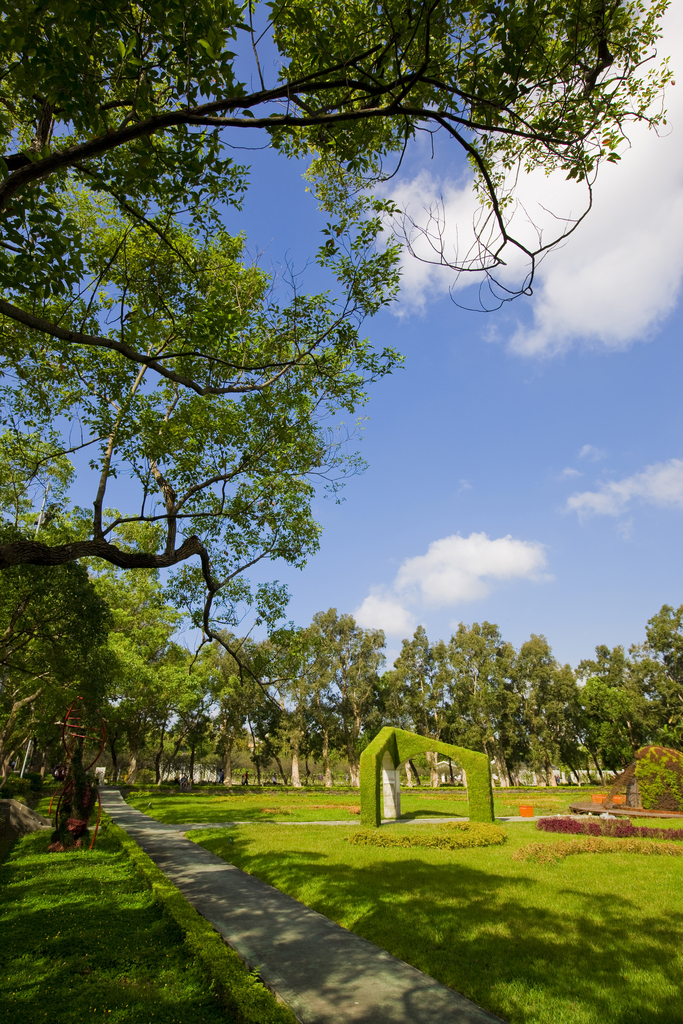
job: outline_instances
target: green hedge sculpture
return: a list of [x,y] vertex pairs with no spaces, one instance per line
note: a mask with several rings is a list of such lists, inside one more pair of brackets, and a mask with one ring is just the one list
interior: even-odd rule
[[380,827],[383,807],[383,786],[382,771],[385,754],[395,770],[415,755],[429,751],[434,751],[451,758],[465,770],[467,777],[470,821],[493,822],[494,818],[490,765],[488,758],[485,754],[425,737],[397,728],[385,727],[360,755],[361,824],[366,827]]
[[638,783],[642,805],[644,809],[671,812],[683,812],[683,754],[674,749],[657,746],[648,746],[640,749],[636,754],[636,762],[635,775]]

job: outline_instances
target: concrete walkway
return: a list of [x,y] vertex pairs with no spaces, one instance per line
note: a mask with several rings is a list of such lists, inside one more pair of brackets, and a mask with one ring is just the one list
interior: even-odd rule
[[177,827],[163,825],[125,804],[118,790],[101,789],[103,808],[142,848],[191,903],[252,968],[258,968],[262,980],[290,1006],[301,1024],[454,1024],[500,1024],[500,1019],[440,983],[256,878],[245,873],[178,834]]
[[[194,830],[205,829],[218,829],[235,827],[241,825],[276,825],[285,827],[313,825],[336,826],[354,824],[353,819],[336,820],[288,821],[275,821],[267,820],[256,820],[184,823],[180,824],[167,824],[163,827],[184,833]],[[383,826],[398,824],[436,824],[468,822],[470,818],[464,817],[440,817],[436,818],[415,818],[387,819],[382,821]],[[495,822],[533,822],[538,821],[540,817],[497,817]]]

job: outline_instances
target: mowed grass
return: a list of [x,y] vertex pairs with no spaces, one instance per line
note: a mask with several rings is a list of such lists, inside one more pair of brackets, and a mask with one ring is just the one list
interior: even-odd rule
[[173,793],[161,794],[155,789],[130,792],[124,797],[130,805],[159,821],[168,824],[245,821],[279,821],[358,820],[360,809],[360,795],[358,790],[328,795],[323,788],[279,791],[259,789],[255,787],[240,787],[232,790],[222,787],[218,789],[197,789],[192,794]]
[[0,1014],[1,1024],[73,1024],[102,1021],[135,1024],[223,1024],[230,1020],[219,1006],[205,978],[189,958],[179,929],[161,914],[148,889],[105,824],[93,852],[46,854],[50,832],[37,832],[16,842],[0,868],[0,963],[1,967]]
[[[505,826],[509,839],[504,846],[455,851],[424,849],[380,849],[343,842],[354,826],[337,825],[332,843],[329,826],[293,828],[246,825],[226,831],[192,832],[191,839],[429,974],[514,1024],[681,1024],[683,1018],[683,858],[622,854],[576,855],[554,865],[520,864],[510,858],[515,849],[532,841],[556,842],[563,837],[538,832],[533,824],[512,823]],[[412,832],[429,825],[384,826]]]
[[[360,790],[329,791],[317,786],[298,789],[261,789],[254,787],[214,787],[198,788],[191,794],[160,792],[156,787],[132,791],[125,796],[128,803],[161,822],[169,824],[248,821],[300,821],[357,820],[360,808]],[[518,790],[494,790],[494,807],[496,816],[518,816],[520,804],[532,805],[536,814],[567,814],[570,803],[590,801],[591,793],[606,791],[585,787],[561,787]],[[461,789],[432,789],[421,787],[411,789],[403,788],[401,794],[402,815],[407,818],[468,816],[467,792]]]

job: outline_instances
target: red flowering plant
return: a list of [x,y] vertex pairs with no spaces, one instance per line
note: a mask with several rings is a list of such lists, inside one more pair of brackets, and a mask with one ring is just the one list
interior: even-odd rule
[[546,832],[577,835],[606,836],[617,838],[639,838],[673,840],[683,840],[683,829],[674,829],[639,826],[634,826],[629,819],[600,819],[585,820],[572,817],[558,817],[556,818],[541,818],[537,823],[537,829]]

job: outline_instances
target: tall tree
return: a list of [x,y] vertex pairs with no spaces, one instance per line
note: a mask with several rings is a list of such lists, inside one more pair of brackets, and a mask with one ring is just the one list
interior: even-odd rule
[[[240,740],[244,738],[247,718],[252,704],[254,682],[251,677],[244,679],[241,667],[247,655],[244,651],[244,641],[240,642],[235,636],[227,636],[226,641],[227,651],[224,647],[212,648],[203,653],[210,675],[217,714],[214,724],[217,752],[221,758],[225,784],[232,785],[233,759]],[[239,661],[230,654],[229,649],[238,652]]]
[[647,742],[655,726],[654,708],[648,699],[645,678],[638,663],[629,657],[621,645],[611,649],[604,645],[597,645],[594,659],[585,659],[578,665],[577,674],[586,681],[580,689],[580,700],[584,713],[584,744],[590,752],[600,776],[604,767],[617,772],[631,761],[636,751]]
[[332,701],[338,717],[349,766],[351,785],[360,786],[360,738],[368,715],[373,705],[380,669],[384,659],[385,638],[382,630],[364,629],[358,626],[351,615],[338,615],[337,610],[332,608],[325,612],[316,613],[310,628],[312,633],[320,638],[322,655],[328,662],[332,687]]
[[[421,735],[439,740],[448,720],[448,706],[447,699],[452,680],[452,672],[447,645],[442,641],[430,645],[424,626],[418,626],[412,639],[403,641],[401,652],[395,662],[394,667],[403,704],[411,718],[414,730]],[[430,770],[431,787],[438,787],[437,754],[431,751],[426,754]]]
[[510,757],[515,743],[515,724],[521,699],[512,680],[515,652],[511,644],[502,640],[498,626],[487,622],[470,626],[461,623],[449,643],[449,654],[454,673],[452,692],[451,732],[454,742],[457,736],[464,745],[484,751],[492,764],[496,766],[501,785],[510,785]]
[[84,567],[71,564],[53,570],[32,566],[18,566],[4,572],[0,593],[0,785],[5,783],[11,760],[19,747],[39,730],[46,742],[54,733],[54,721],[60,720],[69,704],[78,696],[95,706],[104,699],[111,677],[112,665],[106,643],[111,617],[106,603],[94,588]]
[[[214,638],[219,624],[235,624],[234,606],[255,599],[261,620],[269,621],[281,611],[284,590],[264,584],[253,597],[241,574],[260,560],[281,558],[300,566],[317,547],[320,531],[309,509],[315,482],[325,477],[332,490],[361,464],[324,421],[364,400],[368,383],[388,372],[397,359],[390,349],[378,354],[358,334],[358,319],[382,304],[395,279],[392,253],[368,254],[373,236],[382,228],[378,218],[350,236],[343,226],[318,256],[347,292],[338,303],[327,295],[296,295],[283,307],[270,292],[267,275],[242,261],[243,240],[216,229],[208,236],[209,223],[183,225],[162,208],[157,214],[163,225],[120,215],[109,200],[86,188],[65,191],[61,203],[83,227],[83,287],[75,300],[49,294],[34,298],[54,310],[62,322],[109,326],[121,342],[133,338],[152,353],[171,352],[175,370],[158,374],[153,359],[121,361],[115,351],[94,346],[71,350],[63,340],[47,338],[36,348],[27,347],[24,328],[4,322],[4,402],[11,429],[5,457],[24,452],[30,438],[53,475],[78,448],[91,451],[94,514],[77,508],[53,520],[36,539],[25,536],[0,545],[0,566],[27,563],[54,565],[92,556],[126,569],[179,567],[172,584],[175,602],[189,608],[207,638]],[[119,528],[133,525],[163,525],[128,546],[118,542]],[[189,365],[204,382],[198,393],[181,378]],[[69,431],[55,433],[54,423],[79,423],[78,444]],[[123,512],[111,508],[119,495],[127,506]],[[207,345],[220,358],[205,360]]]
[[647,677],[648,692],[650,699],[657,705],[658,737],[660,742],[680,748],[683,744],[683,604],[676,609],[665,604],[657,614],[649,620],[646,629],[647,643],[640,653],[644,661],[641,665]]
[[561,666],[553,656],[549,643],[544,636],[532,634],[531,638],[521,646],[516,659],[513,673],[520,692],[524,694],[524,703],[519,709],[523,719],[519,733],[522,740],[517,755],[518,761],[527,761],[534,770],[542,773],[547,785],[556,786],[556,779],[552,767],[562,765],[575,770],[580,766],[577,735],[580,715],[579,696],[574,674],[569,665]]

